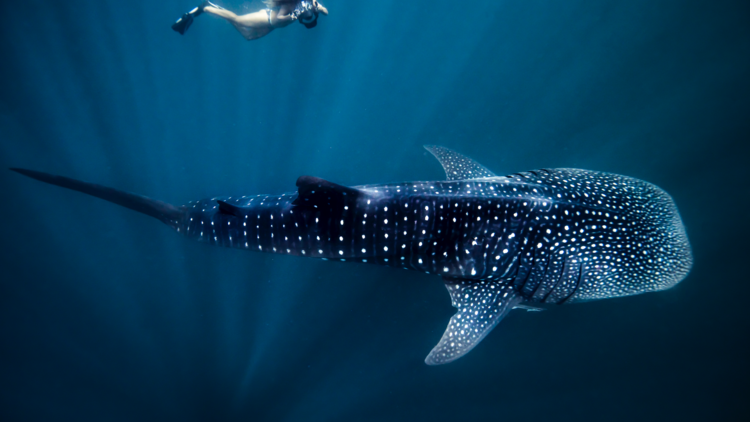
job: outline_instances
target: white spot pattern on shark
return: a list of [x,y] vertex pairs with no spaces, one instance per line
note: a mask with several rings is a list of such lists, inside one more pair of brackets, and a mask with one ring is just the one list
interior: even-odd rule
[[441,275],[457,309],[441,339],[426,359],[427,364],[444,364],[467,354],[514,306],[537,310],[521,303],[565,303],[638,294],[670,288],[686,276],[692,265],[692,254],[682,221],[671,197],[655,185],[633,178],[607,173],[575,169],[543,169],[499,177],[471,159],[443,147],[426,146],[444,167],[448,180],[345,187],[306,175],[297,180],[297,193],[218,198],[194,201],[181,208],[137,195],[63,177],[22,169],[15,171],[38,180],[90,194],[160,219],[187,237],[221,246],[353,262],[371,263]]

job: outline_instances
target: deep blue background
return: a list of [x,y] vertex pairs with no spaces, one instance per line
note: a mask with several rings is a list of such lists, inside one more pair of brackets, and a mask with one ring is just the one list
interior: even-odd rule
[[[328,0],[330,12],[313,31],[296,24],[249,43],[218,17],[200,16],[184,37],[170,31],[169,24],[195,4],[188,1],[27,1],[5,4],[0,15],[0,167],[30,168],[101,183],[178,204],[212,195],[290,192],[298,175],[312,174],[344,185],[443,178],[441,167],[420,146],[427,143],[453,147],[501,173],[544,167],[576,167],[628,174],[656,183],[675,196],[695,250],[695,269],[684,282],[668,292],[554,308],[540,314],[513,313],[467,357],[444,367],[427,367],[422,360],[439,339],[453,310],[439,278],[379,267],[282,257],[216,248],[187,241],[154,220],[104,202],[0,170],[0,220],[0,418],[4,420],[266,420],[270,421],[435,420],[717,420],[747,416],[750,372],[750,281],[747,274],[750,117],[750,13],[744,1],[637,0],[409,1]],[[260,4],[233,0],[219,3],[237,11],[255,11]]]

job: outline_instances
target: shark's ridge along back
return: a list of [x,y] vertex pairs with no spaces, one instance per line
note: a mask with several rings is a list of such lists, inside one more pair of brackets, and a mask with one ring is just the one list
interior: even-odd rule
[[444,147],[425,146],[442,164],[448,180],[345,187],[319,178],[304,175],[297,180],[297,191],[279,195],[262,195],[199,200],[180,207],[106,187],[29,170],[11,169],[34,179],[86,193],[160,219],[185,236],[214,245],[258,251],[376,264],[440,275],[457,310],[441,339],[424,361],[431,365],[448,363],[468,353],[514,308],[537,310],[528,303],[569,303],[644,293],[670,288],[685,278],[692,266],[692,253],[680,215],[671,197],[655,185],[631,177],[577,169],[543,169],[499,177],[473,160]]

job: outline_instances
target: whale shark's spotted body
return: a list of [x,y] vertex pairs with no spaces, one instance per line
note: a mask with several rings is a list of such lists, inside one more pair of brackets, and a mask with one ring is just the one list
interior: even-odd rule
[[441,275],[457,309],[439,343],[426,358],[427,364],[441,364],[455,360],[471,350],[513,307],[526,307],[523,302],[555,303],[559,304],[637,294],[670,288],[687,276],[692,264],[692,254],[682,222],[671,197],[653,184],[620,175],[576,169],[544,169],[499,177],[466,157],[442,147],[427,146],[443,165],[449,180],[346,187],[305,175],[297,181],[298,191],[289,194],[213,198],[178,207],[115,190],[42,173],[15,169],[39,180],[79,190],[157,217],[188,237],[215,245],[267,252],[385,265]]

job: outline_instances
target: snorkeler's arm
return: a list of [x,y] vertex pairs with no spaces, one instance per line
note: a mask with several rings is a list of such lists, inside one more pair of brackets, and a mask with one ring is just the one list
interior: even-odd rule
[[318,2],[317,9],[321,14],[328,15],[328,9],[324,7],[324,6],[319,3]]

